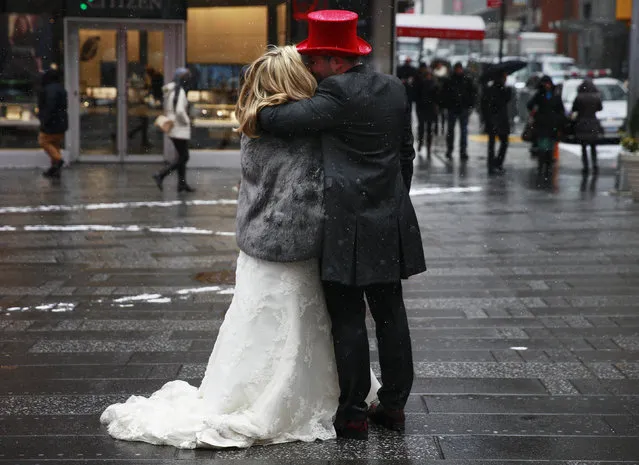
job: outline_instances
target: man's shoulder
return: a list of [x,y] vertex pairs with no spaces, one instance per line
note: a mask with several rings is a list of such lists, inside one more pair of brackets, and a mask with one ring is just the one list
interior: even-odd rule
[[368,67],[364,67],[359,70],[334,75],[325,79],[320,83],[320,87],[343,88],[347,88],[357,82],[362,83],[387,82],[397,86],[403,87],[402,81],[398,78],[389,74],[380,73]]

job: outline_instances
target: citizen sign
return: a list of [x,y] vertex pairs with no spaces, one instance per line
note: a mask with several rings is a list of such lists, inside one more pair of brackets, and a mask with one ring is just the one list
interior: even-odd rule
[[143,10],[161,10],[163,6],[162,4],[162,0],[95,0],[87,4],[93,9],[120,9]]

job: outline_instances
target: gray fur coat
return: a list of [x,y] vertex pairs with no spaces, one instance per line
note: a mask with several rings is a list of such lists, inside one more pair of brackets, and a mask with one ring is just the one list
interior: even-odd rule
[[270,135],[264,135],[254,140],[243,135],[241,139],[241,167],[242,173],[237,212],[237,242],[240,249],[250,256],[267,261],[278,262],[302,261],[318,257],[320,253],[324,212],[323,199],[324,179],[319,141],[305,138],[283,139]]

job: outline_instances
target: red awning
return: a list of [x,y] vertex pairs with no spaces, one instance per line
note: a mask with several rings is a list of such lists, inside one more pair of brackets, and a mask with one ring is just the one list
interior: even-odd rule
[[396,27],[397,37],[435,38],[453,40],[474,40],[478,41],[485,39],[485,24],[483,19],[479,16],[443,15],[430,15],[396,14]]

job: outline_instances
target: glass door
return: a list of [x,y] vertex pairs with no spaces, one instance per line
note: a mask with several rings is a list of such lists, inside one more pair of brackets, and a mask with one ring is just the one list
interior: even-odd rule
[[127,129],[126,151],[127,155],[159,155],[163,154],[164,137],[162,132],[153,126],[154,121],[163,111],[163,87],[165,79],[164,60],[165,56],[164,47],[164,31],[141,29],[132,30],[128,29],[126,33],[127,79],[126,83]]
[[80,121],[79,128],[79,150],[80,156],[113,155],[118,153],[117,145],[119,132],[118,117],[118,98],[119,94],[117,81],[118,69],[118,35],[115,29],[80,29],[78,49]]
[[184,66],[184,22],[121,21],[103,20],[93,21],[66,19],[65,24],[65,85],[69,93],[69,104],[70,124],[67,145],[72,160],[99,161],[147,161],[169,157],[173,154],[170,145],[165,143],[165,136],[152,124],[163,111],[163,87],[167,80],[166,75],[179,66]]

